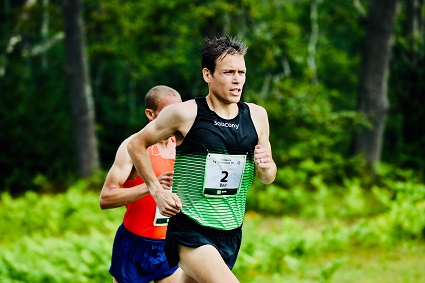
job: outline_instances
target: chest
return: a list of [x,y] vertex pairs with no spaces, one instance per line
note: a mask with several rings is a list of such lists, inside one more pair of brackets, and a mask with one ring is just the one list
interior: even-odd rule
[[252,149],[258,142],[258,137],[255,128],[249,115],[239,115],[235,119],[229,120],[223,119],[215,115],[211,115],[207,116],[203,116],[197,117],[191,129],[186,138],[192,144],[200,144],[208,147],[219,148],[229,152],[240,149],[244,151]]

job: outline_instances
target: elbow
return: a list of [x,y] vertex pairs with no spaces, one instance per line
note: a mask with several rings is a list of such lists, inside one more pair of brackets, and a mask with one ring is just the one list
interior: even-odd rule
[[106,210],[107,208],[107,207],[104,202],[100,201],[100,209],[102,210]]
[[144,138],[137,135],[129,139],[127,146],[127,151],[131,159],[132,159],[140,153],[146,151],[146,150],[152,143],[146,141]]
[[109,204],[105,198],[101,196],[100,199],[99,203],[100,207],[101,210],[105,210],[111,208]]

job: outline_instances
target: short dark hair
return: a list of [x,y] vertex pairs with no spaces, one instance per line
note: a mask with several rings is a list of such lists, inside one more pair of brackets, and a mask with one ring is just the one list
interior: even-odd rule
[[179,97],[180,95],[176,90],[170,87],[162,85],[158,85],[151,88],[147,93],[145,97],[145,107],[146,109],[150,109],[156,111],[158,107],[158,103],[160,95],[161,96],[172,96]]
[[205,37],[203,43],[201,52],[202,54],[202,68],[206,68],[212,73],[214,73],[216,65],[216,59],[220,58],[220,57],[224,58],[228,54],[233,55],[237,54],[240,55],[245,56],[248,48],[243,41],[237,40],[234,36],[233,38],[228,35],[217,35],[213,37]]

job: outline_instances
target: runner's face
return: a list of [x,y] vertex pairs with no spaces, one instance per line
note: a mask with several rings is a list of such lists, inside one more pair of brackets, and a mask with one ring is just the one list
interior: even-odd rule
[[220,58],[216,60],[216,68],[214,74],[209,76],[209,82],[210,93],[215,96],[220,100],[226,103],[235,103],[239,102],[242,94],[242,90],[246,79],[246,69],[244,57],[241,55],[231,55],[227,54],[222,60]]

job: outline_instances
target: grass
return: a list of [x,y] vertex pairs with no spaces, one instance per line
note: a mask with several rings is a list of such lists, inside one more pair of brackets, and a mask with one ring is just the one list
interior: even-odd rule
[[[274,256],[274,260],[281,263],[282,268],[271,270],[266,267],[240,268],[244,263],[244,251],[251,243],[251,237],[255,237],[251,233],[265,233],[270,235],[270,241],[275,241],[279,235],[284,238],[286,233],[290,233],[291,225],[296,225],[302,230],[298,236],[305,239],[305,235],[313,231],[319,233],[326,221],[315,219],[290,218],[289,224],[280,218],[272,217],[262,218],[254,213],[250,212],[246,216],[248,222],[259,217],[254,227],[245,227],[241,252],[242,253],[237,262],[234,271],[241,283],[260,283],[264,282],[273,283],[320,283],[324,282],[331,283],[414,283],[425,282],[425,262],[423,258],[425,251],[425,243],[421,240],[401,241],[390,246],[380,245],[369,247],[357,244],[348,243],[340,246],[335,243],[335,248],[329,247],[305,248],[304,253],[298,254],[285,253],[280,258]],[[258,241],[257,250],[267,249],[268,243]],[[352,225],[352,218],[345,225]],[[274,254],[269,249],[268,254]]]
[[[375,216],[368,214],[342,218],[332,214],[285,215],[276,217],[264,216],[251,211],[247,211],[243,228],[243,240],[241,250],[234,271],[241,283],[359,283],[414,283],[425,282],[424,237],[408,236],[402,228],[405,222],[416,229],[415,217],[406,217],[410,215],[423,215],[423,209],[420,201],[418,205],[391,206],[398,214],[387,213],[378,215],[378,220],[374,222]],[[115,232],[122,220],[124,208],[104,211],[98,207],[98,193],[85,191],[77,188],[60,195],[38,195],[33,192],[15,200],[4,194],[0,200],[0,274],[1,282],[58,282],[62,283],[75,282],[75,274],[78,274],[77,282],[108,282],[111,278],[108,272],[112,244]],[[308,207],[315,211],[332,209],[336,211],[338,202],[331,206],[309,203]],[[386,231],[385,237],[379,237],[381,231]],[[361,219],[370,221],[357,225]],[[343,202],[339,207],[347,207]]]
[[[377,248],[357,248],[353,247],[348,250],[339,252],[323,253],[298,259],[293,259],[292,268],[285,272],[272,274],[250,273],[239,273],[237,270],[237,262],[235,272],[240,281],[244,283],[261,283],[265,282],[272,283],[316,283],[320,282],[339,283],[416,283],[425,282],[425,262],[424,260],[425,248],[424,244],[420,242],[412,242],[407,245],[397,246],[391,249]],[[287,261],[288,259],[282,259],[275,259],[277,260]]]
[[412,283],[425,282],[425,264],[423,257],[425,250],[423,243],[412,244],[399,246],[389,250],[383,249],[353,249],[349,254],[345,255],[347,262],[335,273],[330,282],[348,283],[351,282],[374,283]]

